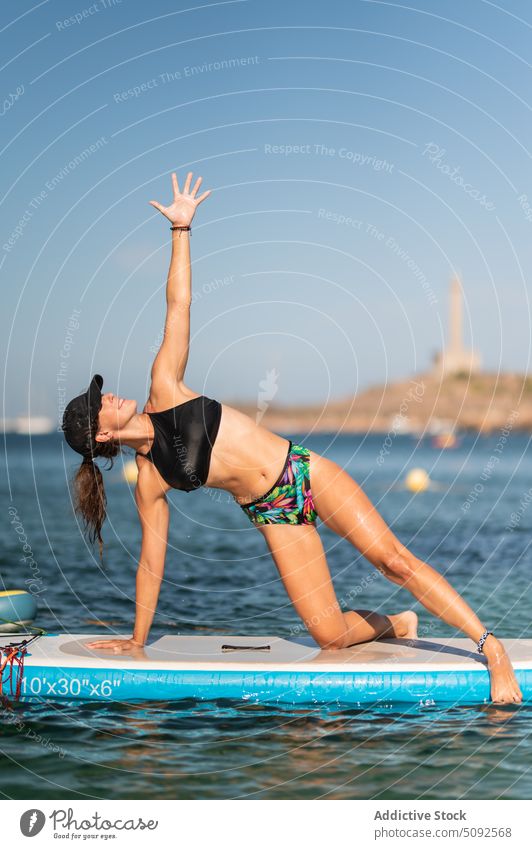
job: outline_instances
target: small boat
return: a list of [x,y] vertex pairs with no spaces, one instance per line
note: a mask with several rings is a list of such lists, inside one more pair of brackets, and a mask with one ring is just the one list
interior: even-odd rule
[[444,433],[438,434],[432,437],[432,446],[436,448],[443,449],[450,449],[459,447],[460,441],[459,439],[454,433],[450,432],[448,433]]

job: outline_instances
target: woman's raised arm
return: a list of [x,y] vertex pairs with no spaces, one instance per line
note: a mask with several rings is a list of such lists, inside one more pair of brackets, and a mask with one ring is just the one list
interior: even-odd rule
[[[189,230],[172,230],[172,252],[167,281],[166,296],[167,309],[163,342],[152,367],[152,381],[182,381],[188,360],[190,336],[191,272]],[[180,192],[176,174],[172,173],[173,191],[173,201],[170,206],[164,207],[156,201],[149,201],[158,210],[175,226],[185,227],[190,226],[197,207],[211,193],[210,189],[197,197],[202,178],[197,179],[191,192],[192,172],[188,172],[182,193]]]

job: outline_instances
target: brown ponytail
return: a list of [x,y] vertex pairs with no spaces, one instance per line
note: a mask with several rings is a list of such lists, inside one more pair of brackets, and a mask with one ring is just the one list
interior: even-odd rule
[[[99,547],[100,561],[102,561],[103,553],[103,542],[101,534],[101,530],[106,517],[106,506],[107,502],[101,470],[91,457],[85,457],[73,480],[74,498],[74,508],[76,513],[81,516],[84,524],[84,531],[91,543],[98,541]],[[114,459],[120,452],[119,445],[113,441],[103,443],[98,443],[93,456],[101,456],[110,460],[110,464],[107,468],[112,468]]]

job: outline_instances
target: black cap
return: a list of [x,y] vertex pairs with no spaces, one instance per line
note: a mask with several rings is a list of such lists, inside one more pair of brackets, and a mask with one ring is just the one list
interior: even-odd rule
[[90,383],[88,390],[70,401],[64,411],[62,426],[66,441],[73,449],[87,458],[93,457],[98,444],[92,437],[92,428],[94,420],[97,419],[101,406],[101,391],[103,384],[103,379],[101,375],[95,374]]

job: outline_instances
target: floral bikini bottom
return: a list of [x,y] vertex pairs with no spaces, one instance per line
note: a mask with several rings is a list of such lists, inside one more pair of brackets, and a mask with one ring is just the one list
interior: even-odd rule
[[289,447],[284,467],[278,479],[271,488],[257,499],[248,503],[239,505],[248,516],[253,524],[258,525],[281,523],[294,524],[314,524],[318,515],[313,501],[310,482],[310,457],[309,450],[298,444],[294,444],[289,439]]

